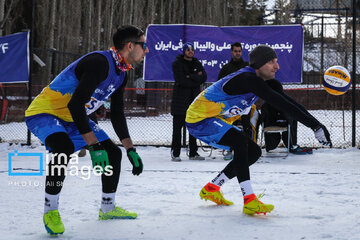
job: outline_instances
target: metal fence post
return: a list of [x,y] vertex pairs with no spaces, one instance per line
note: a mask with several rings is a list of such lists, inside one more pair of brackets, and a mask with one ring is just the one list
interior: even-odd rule
[[352,147],[355,147],[356,143],[356,66],[356,30],[356,17],[357,19],[356,12],[357,11],[356,4],[356,0],[352,0],[353,16],[353,22],[352,26],[353,32],[353,43],[352,41],[353,61],[352,80]]
[[[29,62],[30,60],[29,69],[29,73],[28,92],[28,105],[30,105],[32,100],[32,82],[33,64],[33,56],[34,38],[34,24],[35,4],[35,0],[32,0],[31,21],[30,37],[30,47],[29,51],[30,57]],[[27,128],[27,145],[31,145],[31,133]]]

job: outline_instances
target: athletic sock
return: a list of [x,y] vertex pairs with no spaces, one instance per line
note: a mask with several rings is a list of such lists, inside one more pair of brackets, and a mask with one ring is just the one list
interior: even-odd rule
[[220,187],[230,179],[222,172],[218,174],[211,182],[213,184],[219,187]]
[[45,196],[44,211],[45,214],[52,210],[56,210],[58,209],[58,205],[59,197],[60,193],[59,193],[55,195],[49,194],[45,192]]
[[101,211],[104,213],[106,213],[114,209],[115,207],[115,193],[102,193],[101,206]]
[[245,180],[247,181],[240,182],[241,191],[242,191],[244,198],[249,195],[254,194],[252,187],[251,182],[250,180]]

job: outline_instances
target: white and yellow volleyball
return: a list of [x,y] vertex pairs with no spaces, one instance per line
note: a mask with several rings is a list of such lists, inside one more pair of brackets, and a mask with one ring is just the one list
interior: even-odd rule
[[341,66],[332,66],[325,71],[322,83],[325,90],[329,93],[333,95],[341,95],[345,93],[350,87],[351,83],[351,79],[349,71],[345,68]]

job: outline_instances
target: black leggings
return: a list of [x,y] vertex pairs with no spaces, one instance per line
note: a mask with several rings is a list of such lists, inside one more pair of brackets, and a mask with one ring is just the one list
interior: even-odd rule
[[229,146],[234,150],[234,157],[232,161],[226,166],[222,172],[230,179],[236,176],[239,182],[239,183],[250,179],[249,166],[256,162],[260,158],[261,154],[261,148],[253,141],[242,131],[239,131],[233,128],[231,128],[221,139],[218,144]]
[[[101,178],[102,182],[102,191],[105,193],[111,193],[116,192],[117,187],[120,175],[122,154],[120,148],[115,145],[109,138],[108,140],[101,142],[101,144],[107,152],[109,159],[109,165],[113,167],[113,174],[109,176],[102,174]],[[62,168],[66,170],[67,163],[69,163],[64,161],[64,157],[60,157],[60,158],[56,155],[53,162],[48,163],[48,176],[46,176],[46,181],[45,192],[53,195],[57,194],[61,191],[63,183],[65,178],[65,174],[64,170],[58,170]],[[62,153],[66,155],[68,160],[71,154],[74,153],[74,145],[70,138],[67,134],[62,132],[58,132],[51,135],[46,138],[45,142],[46,146],[50,148],[50,152],[55,155],[56,153],[58,154]]]
[[[182,128],[185,127],[185,115],[174,115],[173,118],[173,127],[172,140],[172,144],[171,148],[175,157],[179,157],[181,150],[181,144]],[[189,156],[191,157],[195,156],[197,154],[198,146],[197,148],[196,138],[189,134],[189,151],[190,149]]]

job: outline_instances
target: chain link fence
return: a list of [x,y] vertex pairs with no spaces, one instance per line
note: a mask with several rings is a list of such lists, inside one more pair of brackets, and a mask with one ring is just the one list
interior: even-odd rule
[[[171,84],[157,83],[145,83],[145,88],[130,87],[126,89],[125,100],[125,112],[130,133],[136,145],[152,145],[167,146],[171,145],[172,127],[172,117],[170,114],[170,108],[172,92]],[[350,92],[341,96],[331,96],[319,87],[311,84],[293,86],[289,85],[284,86],[286,93],[295,99],[307,108],[318,119],[327,126],[333,141],[334,147],[347,147],[351,146],[351,139],[352,115],[350,102],[351,98]],[[24,112],[27,105],[27,99],[26,95],[27,89],[26,85],[8,86],[5,91],[9,93],[11,88],[19,95],[7,96],[2,99],[4,105],[4,98],[8,101],[6,113],[0,125],[0,137],[2,141],[20,143],[26,143],[27,139],[27,133],[26,126],[24,122]],[[109,135],[116,143],[120,144],[118,138],[113,130],[109,117],[109,108],[111,103],[106,103],[98,116],[99,124]],[[315,139],[312,131],[299,123],[298,132],[298,144],[313,147],[321,147]],[[357,123],[356,132],[356,139],[360,139],[360,131]],[[356,113],[356,119],[360,119],[360,114],[358,110]],[[39,141],[36,137],[32,136],[32,141]],[[135,80],[132,84],[137,85]],[[258,103],[259,108],[262,103]]]
[[[260,22],[264,24],[284,24],[301,23],[304,28],[305,37],[304,41],[303,84],[289,85],[284,85],[285,92],[300,103],[325,125],[331,134],[334,147],[350,147],[352,139],[352,121],[353,117],[352,108],[352,88],[342,96],[334,96],[329,94],[322,88],[321,81],[324,71],[329,67],[335,65],[341,65],[352,71],[352,20],[348,6],[339,6],[335,9],[327,8],[320,8],[309,1],[302,1],[301,7],[295,0],[291,5],[281,10],[276,9],[265,15]],[[130,134],[135,145],[150,145],[167,146],[171,145],[172,129],[172,117],[170,113],[170,108],[173,83],[149,82],[144,82],[142,78],[142,67],[138,67],[135,71],[130,71],[129,80],[125,94],[125,112],[127,117]],[[0,86],[0,141],[12,143],[27,143],[27,130],[24,121],[24,112],[28,105],[28,84],[9,84]],[[77,53],[60,51],[53,49],[36,48],[33,52],[48,64],[44,67],[34,63],[32,91],[32,97],[36,96],[62,69],[82,55]],[[100,125],[116,143],[120,143],[113,129],[109,119],[109,103],[106,103],[98,117]],[[321,147],[315,139],[312,131],[299,123],[298,132],[298,144],[313,147]],[[202,22],[190,11],[188,21],[195,24],[236,25],[241,25],[240,19],[228,22]],[[360,133],[359,88],[356,92],[356,144],[359,145]],[[155,19],[161,16],[162,22],[153,23],[175,23],[167,9],[163,14],[151,16]],[[285,23],[281,17],[286,15],[290,16]],[[38,141],[37,137],[31,136],[32,141]],[[182,23],[177,17],[176,23]],[[259,109],[261,104],[260,100],[257,104]],[[216,4],[222,4],[216,0]],[[355,39],[358,45],[359,39]],[[204,84],[204,88],[210,84]],[[359,57],[356,62],[360,62]]]

